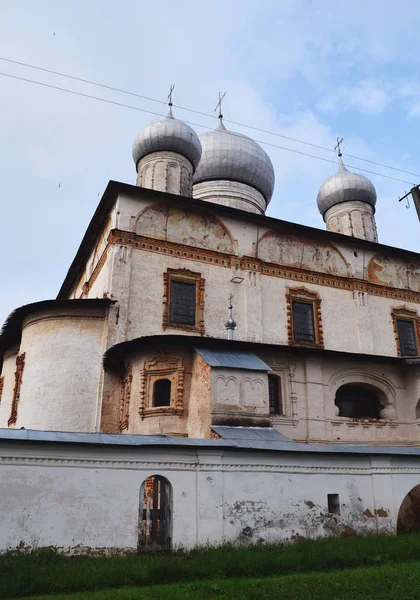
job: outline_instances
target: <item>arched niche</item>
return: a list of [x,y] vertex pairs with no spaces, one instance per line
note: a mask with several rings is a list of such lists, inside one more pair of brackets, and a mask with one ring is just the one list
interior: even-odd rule
[[258,243],[258,258],[268,262],[334,275],[347,277],[349,274],[349,265],[337,248],[331,244],[322,241],[306,239],[290,235],[281,234],[275,231],[267,231],[260,239]]
[[136,234],[158,239],[162,239],[190,246],[231,254],[233,253],[233,240],[230,232],[223,222],[213,215],[209,213],[179,207],[157,204],[146,208],[138,215],[135,225]]
[[143,481],[140,491],[139,516],[138,547],[139,551],[159,551],[170,550],[172,537],[172,487],[169,481],[165,477],[158,475],[151,475]]
[[[383,419],[396,419],[396,391],[394,386],[384,375],[357,369],[344,369],[334,374],[330,379],[328,386],[328,404],[335,416],[345,416],[340,414],[340,409],[336,402],[338,389],[342,388],[345,389],[345,386],[352,386],[366,390],[369,393],[374,393],[380,405],[378,418]],[[364,417],[355,417],[359,419]],[[376,418],[374,417],[365,417],[368,418]]]
[[416,405],[415,410],[415,418],[416,420],[420,420],[420,399],[419,399]]
[[399,509],[397,521],[397,533],[400,534],[415,532],[420,532],[420,485],[413,487],[405,497]]
[[409,263],[396,258],[379,255],[375,255],[370,259],[367,269],[367,278],[371,283],[393,287],[401,289],[409,289],[415,291],[420,291],[420,263]]
[[356,383],[348,383],[338,387],[335,398],[335,405],[338,409],[338,416],[353,418],[376,419],[380,419],[382,411],[387,402],[386,397],[382,391],[372,385]]

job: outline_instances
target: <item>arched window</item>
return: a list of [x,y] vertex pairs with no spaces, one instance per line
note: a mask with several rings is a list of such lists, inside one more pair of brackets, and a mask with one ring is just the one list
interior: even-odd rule
[[172,488],[170,483],[165,477],[154,475],[149,477],[143,482],[140,492],[139,521],[139,529],[138,546],[140,551],[169,550],[171,545],[172,529],[172,522],[171,518],[172,510]]
[[419,401],[417,403],[415,411],[415,417],[416,419],[420,419],[420,398]]
[[403,533],[418,532],[420,531],[420,485],[417,485],[407,494],[402,503],[399,510],[397,522],[397,533],[399,534]]
[[272,374],[268,374],[269,400],[269,411],[270,415],[279,415],[283,414],[282,405],[281,384],[281,380],[279,376]]
[[339,410],[339,416],[344,417],[356,418],[379,419],[382,406],[380,399],[384,395],[382,391],[374,387],[367,384],[350,383],[342,386],[336,391],[335,403]]
[[171,381],[168,379],[160,379],[154,382],[153,391],[153,407],[169,407],[171,403]]

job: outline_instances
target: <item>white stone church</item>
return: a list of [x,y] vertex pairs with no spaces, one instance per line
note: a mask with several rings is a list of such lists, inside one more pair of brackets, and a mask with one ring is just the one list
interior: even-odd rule
[[134,141],[133,156],[137,172],[136,185],[109,182],[56,298],[16,308],[7,320],[0,335],[0,550],[54,546],[65,552],[101,551],[122,552],[225,542],[241,543],[387,531],[400,532],[420,529],[420,435],[420,254],[379,244],[375,222],[376,191],[365,176],[348,171],[340,158],[339,170],[322,184],[316,199],[327,230],[316,229],[264,216],[274,189],[274,171],[269,156],[254,140],[225,128],[221,114],[217,129],[198,136],[188,125],[173,117],[170,106],[168,116],[147,126]]

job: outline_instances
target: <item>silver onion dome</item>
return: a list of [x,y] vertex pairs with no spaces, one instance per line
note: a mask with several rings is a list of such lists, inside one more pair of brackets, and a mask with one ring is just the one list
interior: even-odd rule
[[375,206],[377,197],[375,188],[369,179],[362,175],[357,173],[353,173],[347,170],[340,158],[340,163],[338,172],[327,179],[320,188],[317,197],[317,203],[320,213],[324,216],[328,209],[337,204],[349,201],[359,201],[368,203],[373,207]]
[[148,125],[138,134],[134,142],[132,153],[136,166],[140,159],[151,153],[162,151],[170,151],[178,153],[186,157],[192,164],[195,170],[198,166],[202,152],[201,144],[198,136],[194,130],[185,123],[174,118],[170,109],[168,115],[164,118]]
[[255,141],[240,133],[227,131],[221,119],[217,129],[200,135],[200,139],[202,147],[202,157],[194,176],[194,183],[216,180],[230,180],[250,185],[259,191],[264,197],[268,205],[273,193],[275,177],[272,163],[268,155]]

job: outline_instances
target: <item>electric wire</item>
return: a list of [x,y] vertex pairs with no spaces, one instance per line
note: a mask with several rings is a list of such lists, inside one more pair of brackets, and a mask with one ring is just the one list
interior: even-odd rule
[[[22,77],[8,73],[0,72],[0,76],[2,76],[52,89],[68,93],[74,95],[103,102],[109,104],[118,106],[142,112],[156,116],[161,116],[161,113],[115,101],[73,90]],[[270,142],[254,139],[254,141],[260,144],[291,152],[300,155],[316,159],[324,162],[331,163],[331,159],[318,156],[294,149],[278,145]],[[359,167],[359,170],[367,173],[414,186],[414,183]],[[184,121],[188,124],[193,126],[211,130],[212,128],[202,124],[189,121]],[[231,135],[241,135],[231,131],[224,132]],[[333,161],[333,163],[339,165],[340,161]]]
[[[0,60],[55,75],[63,77],[84,83],[135,97],[152,102],[166,105],[168,102],[112,86],[53,70],[8,58],[0,56]],[[335,150],[303,140],[295,138],[254,126],[229,119],[224,119],[225,122],[271,135],[309,146],[329,152],[335,153]],[[385,168],[393,170],[420,178],[419,174],[402,169],[365,158],[343,152],[343,156],[366,162]],[[211,114],[174,104],[175,108],[213,119],[218,118]]]

